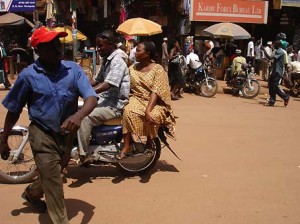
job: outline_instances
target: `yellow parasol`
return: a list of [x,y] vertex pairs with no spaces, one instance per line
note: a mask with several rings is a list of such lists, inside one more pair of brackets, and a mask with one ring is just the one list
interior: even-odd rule
[[150,20],[149,20],[142,18],[133,18],[127,20],[121,24],[119,26],[116,31],[122,34],[130,35],[131,36],[149,36],[157,34],[162,33],[162,30],[160,25]]
[[[61,27],[56,27],[51,30],[53,30],[57,32],[67,32],[68,34],[68,36],[61,38],[60,39],[61,43],[65,43],[66,44],[71,43],[73,42],[72,31],[72,27],[70,26],[65,26]],[[78,30],[77,31],[77,40],[85,41],[87,38],[83,33]]]

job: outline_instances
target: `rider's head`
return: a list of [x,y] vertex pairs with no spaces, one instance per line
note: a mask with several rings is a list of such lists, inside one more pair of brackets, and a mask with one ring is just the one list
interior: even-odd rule
[[115,36],[113,31],[109,30],[105,30],[98,34],[97,35],[96,40],[97,48],[101,57],[107,57],[115,50],[116,46],[116,41]]
[[237,56],[240,56],[242,52],[241,51],[240,49],[236,49],[235,53],[236,53]]

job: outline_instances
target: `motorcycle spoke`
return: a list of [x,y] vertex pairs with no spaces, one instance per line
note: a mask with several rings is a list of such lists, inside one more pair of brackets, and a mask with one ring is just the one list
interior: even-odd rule
[[260,88],[259,83],[254,80],[251,80],[249,85],[248,81],[247,84],[246,82],[243,88],[243,93],[244,97],[248,98],[252,98],[258,95]]
[[[8,160],[0,160],[0,171],[10,176],[15,178],[23,175],[35,168],[35,165],[31,149],[29,145],[29,143],[26,143],[22,152],[19,156],[19,158],[15,161],[11,161],[13,160],[13,156],[12,154]],[[11,135],[8,140],[8,144],[12,151],[13,152],[18,148],[23,140],[23,136],[21,135]]]

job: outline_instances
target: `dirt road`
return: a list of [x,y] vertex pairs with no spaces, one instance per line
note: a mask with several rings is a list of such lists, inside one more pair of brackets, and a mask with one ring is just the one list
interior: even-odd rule
[[[262,106],[267,96],[260,95],[256,100],[248,100],[219,93],[214,99],[210,99],[184,94],[184,99],[174,102],[175,113],[179,116],[177,128],[177,142],[169,140],[173,148],[181,157],[182,161],[177,160],[168,150],[163,150],[161,159],[151,174],[145,176],[128,178],[122,177],[113,167],[91,168],[75,168],[69,169],[67,182],[64,186],[66,200],[70,223],[112,224],[117,223],[130,224],[134,223],[149,224],[157,223],[168,224],[180,224],[184,223],[195,224],[293,224],[300,223],[300,152],[299,147],[300,125],[300,100],[293,98],[287,108],[282,107],[283,102],[278,102],[275,108],[270,108]],[[39,223],[50,224],[48,215],[40,215],[33,212],[20,197],[25,185],[0,185],[1,205],[0,213],[1,223],[25,224]],[[0,126],[4,121],[4,108],[0,106]],[[22,113],[20,124],[28,124],[26,113]],[[1,91],[0,100],[5,92]]]

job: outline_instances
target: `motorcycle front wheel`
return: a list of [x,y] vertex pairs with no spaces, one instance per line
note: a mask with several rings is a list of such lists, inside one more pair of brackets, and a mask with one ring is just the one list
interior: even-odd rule
[[144,145],[143,145],[139,143],[132,143],[135,144],[139,144],[138,148],[139,147],[143,147],[142,151],[144,152],[140,153],[134,154],[123,159],[118,162],[117,165],[118,168],[123,174],[128,175],[141,175],[146,173],[150,171],[156,164],[160,156],[161,152],[161,145],[160,140],[157,138],[153,140],[153,149],[144,149]]
[[260,90],[260,85],[258,81],[256,80],[251,79],[249,82],[247,80],[244,84],[242,88],[242,92],[244,97],[247,99],[251,99],[255,97],[259,94]]
[[207,81],[203,80],[198,88],[197,92],[198,94],[208,98],[215,96],[218,90],[218,85],[216,80],[212,79],[208,79]]
[[[8,138],[8,144],[11,150],[8,160],[2,160],[0,157],[0,182],[7,184],[19,184],[31,182],[37,175],[37,171],[35,163],[33,157],[31,148],[28,141],[26,140],[28,133],[27,128],[19,127],[14,127]],[[20,153],[17,153],[19,148],[23,143],[24,145],[22,148]],[[13,155],[18,155],[17,158]],[[1,130],[0,132],[1,134],[3,130]]]

